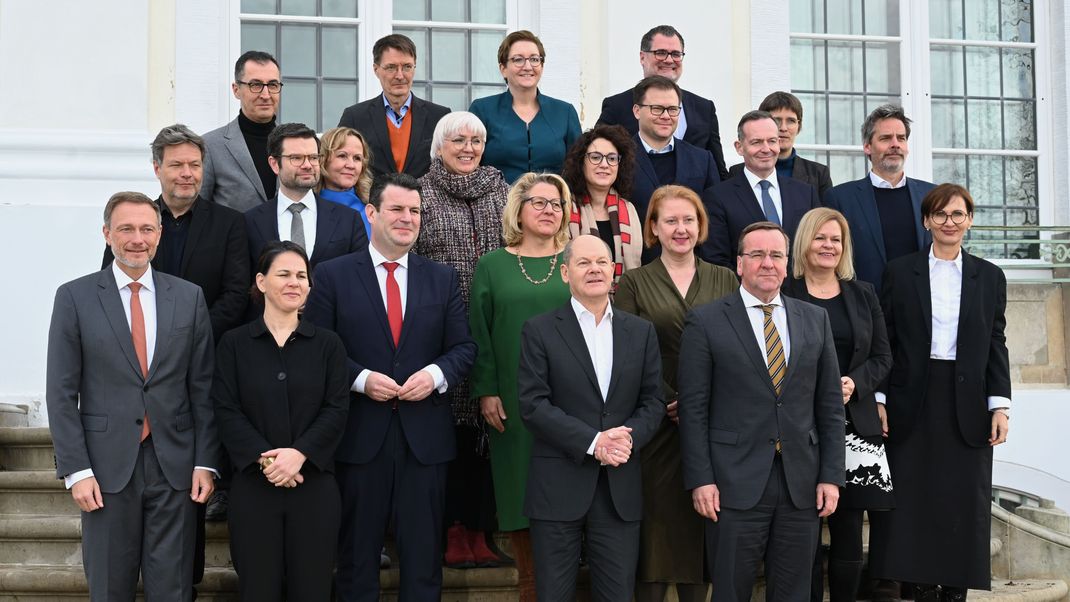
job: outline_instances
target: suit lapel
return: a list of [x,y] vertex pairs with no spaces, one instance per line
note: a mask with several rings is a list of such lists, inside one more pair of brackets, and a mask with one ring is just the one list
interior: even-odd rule
[[406,171],[417,154],[417,146],[422,137],[422,132],[427,120],[427,113],[424,109],[422,101],[413,95],[412,100],[407,118],[411,119],[409,142],[404,165],[402,171]]
[[309,261],[313,264],[317,264],[321,259],[329,245],[332,235],[340,220],[336,214],[341,209],[340,205],[322,200],[317,193],[315,199],[317,213],[316,228],[316,240],[312,256]]
[[173,329],[176,306],[175,297],[170,282],[159,272],[154,272],[153,276],[156,289],[155,295],[156,299],[156,314],[157,329],[153,360],[149,368],[148,380],[152,379],[167,350],[166,344],[169,340]]
[[768,369],[764,356],[764,349],[760,349],[745,307],[738,291],[725,306],[724,310],[727,318],[741,344],[744,351],[754,365],[759,374],[766,375],[765,380],[770,392],[774,392],[771,380],[768,376]]
[[263,241],[281,240],[278,228],[278,223],[277,210],[279,201],[277,197],[273,197],[269,202],[262,205],[263,209],[257,210],[258,208],[253,210],[253,222],[260,234]]
[[607,392],[606,401],[607,403],[612,399],[622,371],[626,368],[626,360],[629,356],[629,350],[627,346],[629,331],[626,321],[620,318],[620,314],[614,313],[612,328],[613,334],[613,359],[610,383]]
[[236,118],[228,127],[226,134],[226,140],[225,145],[237,164],[256,189],[262,201],[269,198],[264,189],[262,181],[256,169],[244,138],[241,132]]
[[782,225],[786,231],[793,235],[806,209],[800,206],[801,205],[795,197],[789,183],[785,185],[786,178],[781,178],[777,176],[782,208]]
[[208,225],[210,207],[204,206],[198,207],[197,204],[205,204],[199,197],[190,211],[192,211],[190,227],[180,262],[179,275],[185,277],[189,262],[195,250],[198,246],[199,239]]
[[964,328],[968,328],[968,315],[974,303],[976,302],[977,280],[979,273],[977,262],[973,256],[962,251],[962,271],[961,296],[958,327],[959,334],[965,332]]
[[843,297],[856,346],[852,350],[849,366],[853,367],[861,364],[864,358],[860,357],[863,353],[861,349],[857,344],[862,334],[870,331],[872,326],[869,316],[869,310],[860,287],[852,281],[840,281],[841,293]]
[[[809,334],[806,330],[806,323],[802,317],[799,304],[794,300],[785,297],[781,294],[781,299],[784,304],[786,312],[789,340],[792,346],[797,352],[809,344]],[[795,372],[795,367],[799,362],[790,357],[786,357],[787,368],[782,386],[782,390],[788,386]]]
[[[377,139],[370,145],[375,148],[390,149],[391,147],[389,134],[387,127],[385,109],[383,103],[384,96],[381,94],[367,104],[368,120],[371,124],[371,135]],[[384,163],[390,166],[388,172],[397,172],[392,156],[384,157]]]
[[916,256],[914,267],[914,283],[918,297],[919,308],[923,311],[919,319],[923,320],[930,342],[932,337],[932,302],[928,258],[928,252],[918,252]]
[[641,141],[636,134],[633,139],[636,149],[636,162],[640,172],[650,180],[653,184],[653,188],[658,188],[658,182],[657,175]]
[[[364,291],[365,297],[368,301],[367,305],[370,309],[386,340],[393,344],[393,339],[388,320],[382,293],[380,289],[374,265],[368,252],[364,251],[360,256],[356,271],[356,281],[360,283],[352,285],[361,287]],[[355,294],[352,298],[360,298]]]
[[857,195],[860,201],[859,205],[870,232],[869,238],[873,241],[877,247],[882,264],[887,262],[886,250],[884,244],[883,235],[872,184],[868,176],[856,182],[858,189]]
[[768,220],[763,211],[759,205],[746,177],[745,173],[741,171],[740,175],[735,179],[737,197],[744,209],[750,217],[750,223]]
[[414,329],[411,324],[410,319],[415,317],[415,308],[419,306],[417,299],[424,288],[420,284],[420,279],[423,275],[422,258],[410,252],[408,256],[408,268],[405,305],[405,318],[402,323],[402,328],[398,348],[404,345]]
[[565,342],[565,346],[575,358],[595,390],[601,396],[596,374],[594,370],[593,362],[589,352],[577,319],[570,303],[556,310],[557,324],[557,329],[560,335]]
[[109,324],[131,368],[139,378],[143,378],[139,362],[133,346],[132,335],[111,266],[101,271],[101,276],[98,280],[98,296]]
[[919,250],[927,248],[931,243],[931,236],[928,230],[924,228],[921,212],[921,204],[925,195],[920,190],[916,181],[907,178],[907,187],[912,209],[914,220],[914,224]]

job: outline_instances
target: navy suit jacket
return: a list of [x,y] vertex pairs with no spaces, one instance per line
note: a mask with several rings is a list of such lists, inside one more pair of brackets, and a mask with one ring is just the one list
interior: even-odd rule
[[[441,369],[448,387],[456,386],[466,378],[474,362],[477,347],[469,333],[467,313],[461,297],[457,272],[454,268],[412,254],[408,254],[407,301],[399,344],[395,348],[384,303],[369,251],[365,250],[324,262],[314,272],[314,285],[305,309],[305,318],[316,325],[337,332],[346,348],[350,384],[365,369],[388,375],[401,385],[414,373],[433,363]],[[417,402],[399,401],[397,411],[404,435],[416,459],[423,464],[436,464],[450,461],[457,455],[450,397],[435,390],[425,399]],[[345,432],[336,452],[336,461],[358,464],[370,462],[381,449],[393,412],[392,403],[375,401],[362,394],[350,393],[350,407]]]
[[[719,135],[719,124],[714,103],[710,100],[682,89],[682,102],[687,123],[683,140],[697,147],[711,152],[715,162],[719,179],[723,180],[730,176],[726,167]],[[621,125],[632,135],[638,134],[638,123],[632,110],[634,104],[632,88],[605,98],[602,104],[602,111],[597,121],[598,124]]]
[[[703,194],[709,215],[709,236],[704,246],[710,262],[736,270],[735,260],[739,236],[743,229],[755,222],[766,221],[766,217],[755,196],[743,171]],[[813,186],[791,178],[777,178],[780,192],[782,213],[781,219],[782,226],[789,236],[793,238],[803,215],[809,210],[820,206],[819,196]]]
[[[884,269],[889,260],[887,256],[882,228],[871,181],[868,175],[864,178],[836,186],[827,192],[824,199],[824,205],[844,213],[850,227],[854,254],[854,265],[857,278],[873,285],[877,293],[881,291]],[[933,183],[907,177],[907,185],[914,215],[914,232],[919,250],[928,248],[931,243],[931,235],[922,225],[921,203],[925,195],[934,187]]]
[[[361,217],[355,210],[323,199],[317,193],[316,198],[317,217],[315,246],[309,260],[313,269],[321,262],[350,253],[366,250],[368,243],[367,234]],[[277,209],[278,196],[246,212],[245,217],[248,236],[250,261],[254,274],[260,254],[268,242],[279,240]]]

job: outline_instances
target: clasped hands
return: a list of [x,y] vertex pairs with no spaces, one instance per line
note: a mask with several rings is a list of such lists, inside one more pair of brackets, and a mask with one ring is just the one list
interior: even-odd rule
[[630,427],[620,426],[599,433],[595,442],[594,457],[603,464],[615,467],[625,464],[630,458],[633,442]]
[[304,479],[300,472],[306,459],[304,454],[293,448],[276,448],[262,453],[258,461],[264,476],[267,480],[277,487],[284,487],[291,488],[303,483]]
[[384,374],[376,372],[370,372],[365,382],[364,393],[370,398],[376,401],[385,402],[395,398],[404,401],[420,401],[429,396],[434,388],[434,378],[427,370],[419,370],[411,375],[404,384],[399,385],[390,377]]

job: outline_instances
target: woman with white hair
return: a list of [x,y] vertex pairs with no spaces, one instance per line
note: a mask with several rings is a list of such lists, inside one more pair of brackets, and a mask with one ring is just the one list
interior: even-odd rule
[[[422,188],[421,231],[413,249],[416,254],[454,267],[458,273],[462,296],[467,308],[475,265],[480,257],[502,246],[501,225],[509,188],[498,168],[480,165],[486,138],[486,127],[474,114],[462,111],[449,113],[438,121],[431,140],[431,168],[419,181]],[[445,554],[445,565],[454,568],[495,567],[502,561],[488,546],[487,535],[496,529],[493,494],[489,461],[480,451],[486,449],[480,412],[475,400],[470,396],[468,382],[450,383],[449,391],[454,417],[458,451],[456,460],[450,463],[446,495],[447,548]]]

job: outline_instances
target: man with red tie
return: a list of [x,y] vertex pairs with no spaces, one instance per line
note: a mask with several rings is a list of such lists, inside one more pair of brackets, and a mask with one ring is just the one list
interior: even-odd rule
[[162,233],[160,206],[144,195],[133,191],[113,194],[105,207],[103,234],[116,260],[99,272],[66,283],[57,290],[48,341],[46,397],[50,428],[55,445],[57,474],[67,485],[81,513],[83,561],[92,601],[134,601],[140,569],[147,599],[184,602],[192,598],[192,573],[194,549],[195,503],[205,503],[213,489],[213,476],[220,452],[210,395],[213,361],[211,322],[200,286],[154,270],[151,263]]
[[336,473],[342,498],[342,521],[339,545],[336,592],[338,601],[379,600],[379,554],[392,517],[401,570],[400,600],[440,599],[444,494],[448,462],[456,455],[454,431],[447,389],[467,377],[477,348],[471,338],[455,269],[409,253],[420,231],[421,189],[415,179],[402,173],[377,176],[366,209],[373,233],[368,249],[327,261],[316,268],[305,317],[317,325],[337,332],[347,348],[352,394],[346,431],[336,453]]

